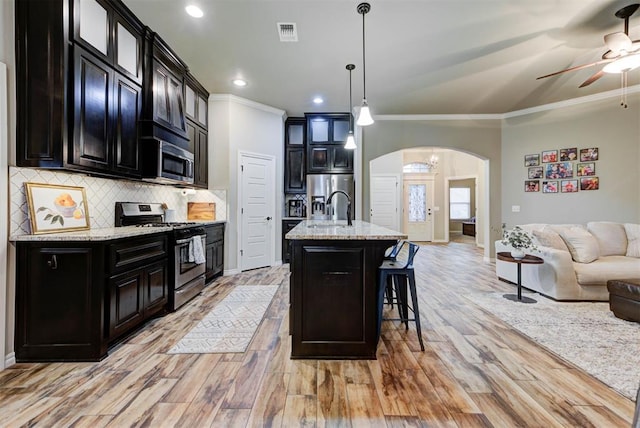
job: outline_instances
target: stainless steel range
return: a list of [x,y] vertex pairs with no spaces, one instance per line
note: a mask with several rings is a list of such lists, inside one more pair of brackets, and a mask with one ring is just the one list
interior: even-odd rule
[[[197,295],[205,288],[205,274],[206,266],[203,257],[197,257],[203,255],[206,247],[206,233],[204,227],[194,222],[164,222],[164,211],[161,203],[146,203],[116,202],[115,211],[115,227],[127,226],[148,227],[166,227],[170,238],[172,259],[169,268],[169,310],[174,311]],[[197,245],[199,240],[201,246]]]

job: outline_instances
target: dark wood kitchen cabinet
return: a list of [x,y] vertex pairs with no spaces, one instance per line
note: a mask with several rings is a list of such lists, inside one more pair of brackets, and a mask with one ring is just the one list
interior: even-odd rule
[[109,295],[108,306],[108,336],[110,341],[117,339],[156,314],[165,310],[168,299],[168,277],[167,264],[168,244],[166,235],[123,239],[109,245],[107,250],[108,262],[108,291]]
[[285,123],[285,184],[284,189],[285,193],[301,194],[306,192],[306,122],[305,118],[292,117],[287,119]]
[[105,295],[103,246],[88,244],[84,242],[17,242],[16,295],[16,326],[15,349],[17,361],[59,361],[72,360],[81,361],[98,360],[106,355],[107,347],[104,332],[105,321],[103,304]]
[[74,166],[126,176],[135,177],[140,176],[140,165],[138,153],[138,139],[137,128],[142,106],[142,88],[107,65],[91,54],[78,47],[75,54],[74,98],[73,103],[74,107],[73,148],[70,161]]
[[205,225],[206,237],[206,246],[205,250],[206,266],[206,282],[208,283],[216,277],[222,275],[224,270],[224,239],[225,223],[218,223],[214,224]]
[[105,357],[109,346],[153,316],[164,313],[168,298],[167,256],[168,242],[165,233],[106,241],[20,241],[16,243],[16,330],[15,345],[17,361],[96,361]]
[[307,128],[307,173],[353,173],[353,159],[354,151],[343,148],[349,132],[349,113],[305,113]]
[[185,78],[184,91],[186,122],[190,150],[194,155],[194,186],[202,188],[208,188],[208,111],[207,102],[209,95],[205,88],[191,75],[187,74]]
[[139,178],[137,125],[141,114],[142,52],[143,24],[120,2],[100,0],[16,0],[16,40],[17,136],[16,159],[17,166],[71,169],[103,175]]
[[302,219],[298,220],[282,220],[282,263],[289,263],[291,254],[291,241],[286,239],[285,238],[286,234],[290,231],[302,221]]

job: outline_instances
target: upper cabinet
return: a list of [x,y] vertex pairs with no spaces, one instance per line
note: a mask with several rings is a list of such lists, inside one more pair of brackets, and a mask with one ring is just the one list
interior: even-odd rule
[[15,0],[17,121],[16,164],[23,167],[60,168],[107,176],[141,179],[141,141],[152,139],[165,141],[191,151],[195,156],[195,185],[207,188],[207,107],[208,93],[188,72],[187,66],[161,38],[147,27],[119,0]]
[[353,173],[353,151],[343,148],[349,132],[350,120],[349,113],[305,113],[306,120],[307,144],[306,152],[307,164],[306,173]]
[[202,188],[208,188],[208,138],[207,115],[207,106],[209,94],[206,90],[191,74],[187,73],[184,82],[184,93],[186,121],[189,139],[189,148],[194,154],[194,186]]
[[286,120],[285,125],[285,185],[284,192],[297,194],[306,192],[306,122],[305,118],[291,117]]
[[141,122],[140,135],[144,140],[148,138],[162,140],[183,148],[188,149],[189,143],[185,115],[185,111],[183,83],[187,71],[187,67],[157,33],[148,30],[145,36],[145,48],[150,54],[145,56],[144,79],[149,83],[144,85],[143,111],[143,119]]
[[16,0],[17,66],[17,165],[29,167],[64,168],[134,178],[140,178],[137,129],[142,107],[142,47],[143,25],[120,3],[101,0],[56,0],[40,1]]
[[74,32],[74,40],[92,53],[98,56],[117,69],[117,71],[138,83],[142,85],[142,30],[133,26],[116,11],[113,4],[105,0],[73,0],[75,21]]

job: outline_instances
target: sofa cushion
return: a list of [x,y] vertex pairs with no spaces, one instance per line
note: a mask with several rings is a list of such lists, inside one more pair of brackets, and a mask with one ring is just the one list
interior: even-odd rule
[[594,237],[598,243],[600,256],[619,255],[625,255],[627,250],[627,234],[624,225],[620,223],[608,222],[599,221],[601,222],[591,222],[587,223],[587,229]]
[[582,285],[605,285],[609,279],[630,279],[637,278],[640,271],[640,258],[636,258],[623,256],[605,256],[591,263],[573,263],[577,281]]
[[599,250],[597,241],[585,228],[567,228],[560,231],[560,235],[565,242],[575,262],[584,263],[590,263],[598,259],[599,255]]
[[633,224],[627,223],[623,225],[626,232],[628,243],[627,247],[626,256],[640,258],[640,224]]
[[550,229],[544,229],[542,230],[534,230],[533,235],[541,246],[553,248],[558,250],[569,251],[567,246],[564,241],[558,233]]

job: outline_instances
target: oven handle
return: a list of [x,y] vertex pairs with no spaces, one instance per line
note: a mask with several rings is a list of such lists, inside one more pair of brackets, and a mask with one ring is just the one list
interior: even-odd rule
[[[194,238],[192,237],[190,238],[189,238],[178,240],[176,241],[176,245],[178,245],[185,244],[189,242]],[[206,235],[194,235],[199,237],[202,239],[206,238]]]

